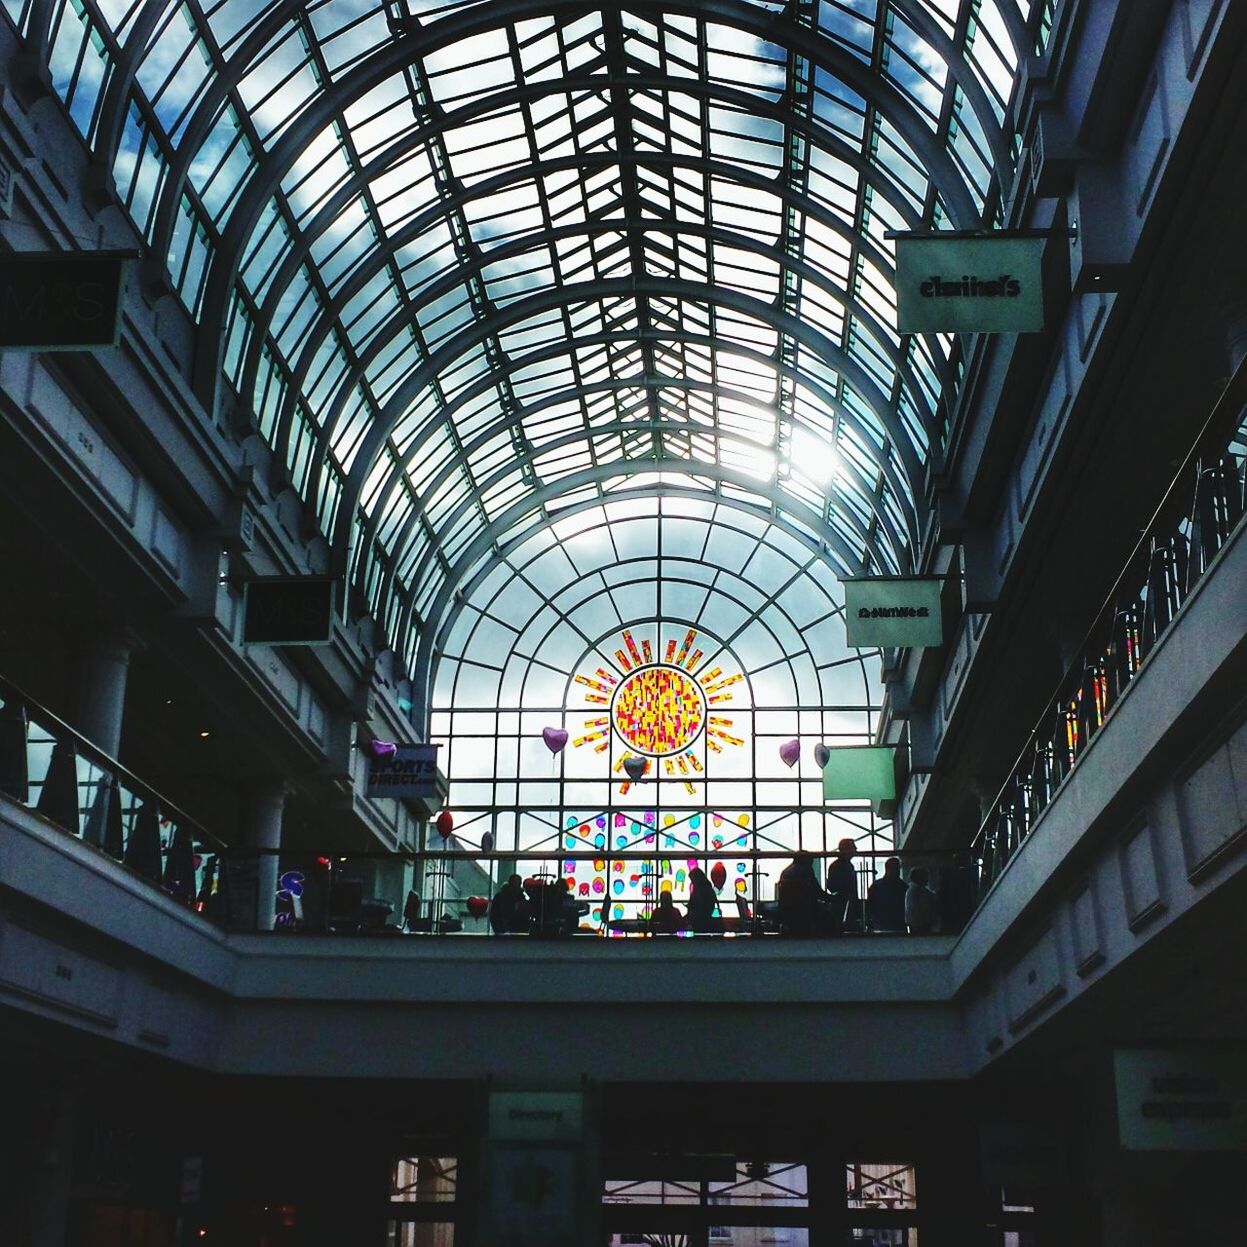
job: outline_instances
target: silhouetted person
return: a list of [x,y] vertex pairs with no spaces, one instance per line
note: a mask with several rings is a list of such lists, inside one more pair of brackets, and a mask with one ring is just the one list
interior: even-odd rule
[[685,926],[684,916],[681,910],[675,906],[670,892],[662,892],[659,897],[658,903],[650,919],[652,929],[654,934],[674,935]]
[[868,889],[866,902],[868,922],[872,930],[887,932],[904,932],[906,928],[905,909],[906,884],[901,875],[901,864],[899,858],[893,857],[885,860],[883,876],[873,882]]
[[842,931],[851,907],[855,908],[858,897],[856,872],[852,860],[856,851],[856,843],[851,837],[839,841],[836,857],[829,866],[826,879],[826,890],[828,894],[830,922],[834,931]]
[[[572,897],[566,879],[560,878],[552,882],[545,883],[536,893],[533,899],[536,906],[537,923],[536,934],[556,936],[569,934],[577,929],[583,906]],[[588,907],[585,903],[582,911],[587,911]]]
[[905,898],[905,920],[911,934],[931,933],[935,930],[937,913],[935,895],[927,885],[929,874],[925,867],[914,867],[911,871]]
[[717,896],[709,879],[701,868],[695,866],[689,873],[690,891],[688,905],[688,924],[695,933],[710,933],[719,929],[719,925],[714,916],[714,912],[717,905]]
[[781,934],[800,937],[809,937],[816,934],[819,923],[820,902],[826,899],[817,879],[811,853],[799,852],[779,876],[777,888],[778,911]]
[[521,876],[513,873],[492,900],[489,909],[489,923],[494,934],[499,934],[524,932],[527,928],[529,908],[523,890]]

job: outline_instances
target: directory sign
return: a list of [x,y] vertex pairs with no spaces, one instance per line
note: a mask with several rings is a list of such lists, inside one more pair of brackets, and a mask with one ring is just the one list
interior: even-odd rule
[[1195,1044],[1160,1048],[1123,1048],[1113,1053],[1120,1143],[1125,1150],[1194,1151],[1247,1150],[1247,1055],[1241,1046],[1227,1047]]

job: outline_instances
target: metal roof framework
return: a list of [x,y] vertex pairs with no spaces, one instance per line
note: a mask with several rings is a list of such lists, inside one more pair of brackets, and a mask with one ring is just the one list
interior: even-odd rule
[[200,324],[193,386],[210,413],[248,412],[331,544],[335,565],[426,689],[469,579],[518,532],[554,524],[563,512],[665,479],[802,534],[831,574],[912,569],[925,520],[924,472],[940,448],[942,402],[956,380],[959,359],[950,339],[896,334],[890,229],[982,226],[997,219],[1013,170],[1010,106],[1020,63],[1042,45],[1048,6],[1029,0],[722,0],[613,4],[535,0],[318,0],[2,0],[149,246],[155,270]]

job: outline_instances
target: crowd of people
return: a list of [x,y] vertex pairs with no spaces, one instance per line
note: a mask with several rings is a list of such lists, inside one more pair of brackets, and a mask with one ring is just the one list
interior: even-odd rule
[[[821,885],[816,873],[814,853],[798,852],[779,877],[776,903],[771,908],[781,936],[814,937],[856,932],[927,934],[959,930],[969,911],[970,898],[960,896],[960,874],[954,871],[937,896],[927,867],[913,865],[904,879],[899,857],[887,858],[882,874],[869,884],[864,898],[859,895],[859,875],[853,861],[858,847],[852,838],[840,842]],[[493,934],[565,935],[577,930],[590,905],[573,897],[565,879],[526,879],[513,873],[491,901],[487,917]],[[687,914],[679,909],[669,891],[663,891],[645,922],[648,932],[655,935],[706,934],[724,930],[718,896],[710,879],[700,867],[690,869]],[[743,918],[749,918],[747,907],[739,906]]]

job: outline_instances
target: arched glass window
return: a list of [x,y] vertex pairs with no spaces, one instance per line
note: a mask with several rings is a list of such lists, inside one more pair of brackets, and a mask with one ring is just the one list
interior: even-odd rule
[[[878,654],[845,648],[842,589],[818,546],[790,525],[713,497],[632,492],[604,505],[590,504],[546,524],[483,563],[449,622],[433,671],[432,733],[451,783],[457,835],[470,844],[492,833],[496,850],[515,854],[525,873],[544,865],[567,878],[580,898],[617,907],[616,917],[634,917],[665,884],[683,900],[690,863],[709,851],[809,849],[821,854],[849,836],[871,850],[891,845],[890,824],[876,817],[867,801],[826,808],[813,747],[871,743],[879,709]],[[732,890],[769,899],[782,863],[726,859]],[[781,745],[799,739],[801,755],[792,767],[780,756]],[[601,853],[595,860],[563,859],[562,852]],[[646,769],[636,778],[624,766],[630,758]]]

